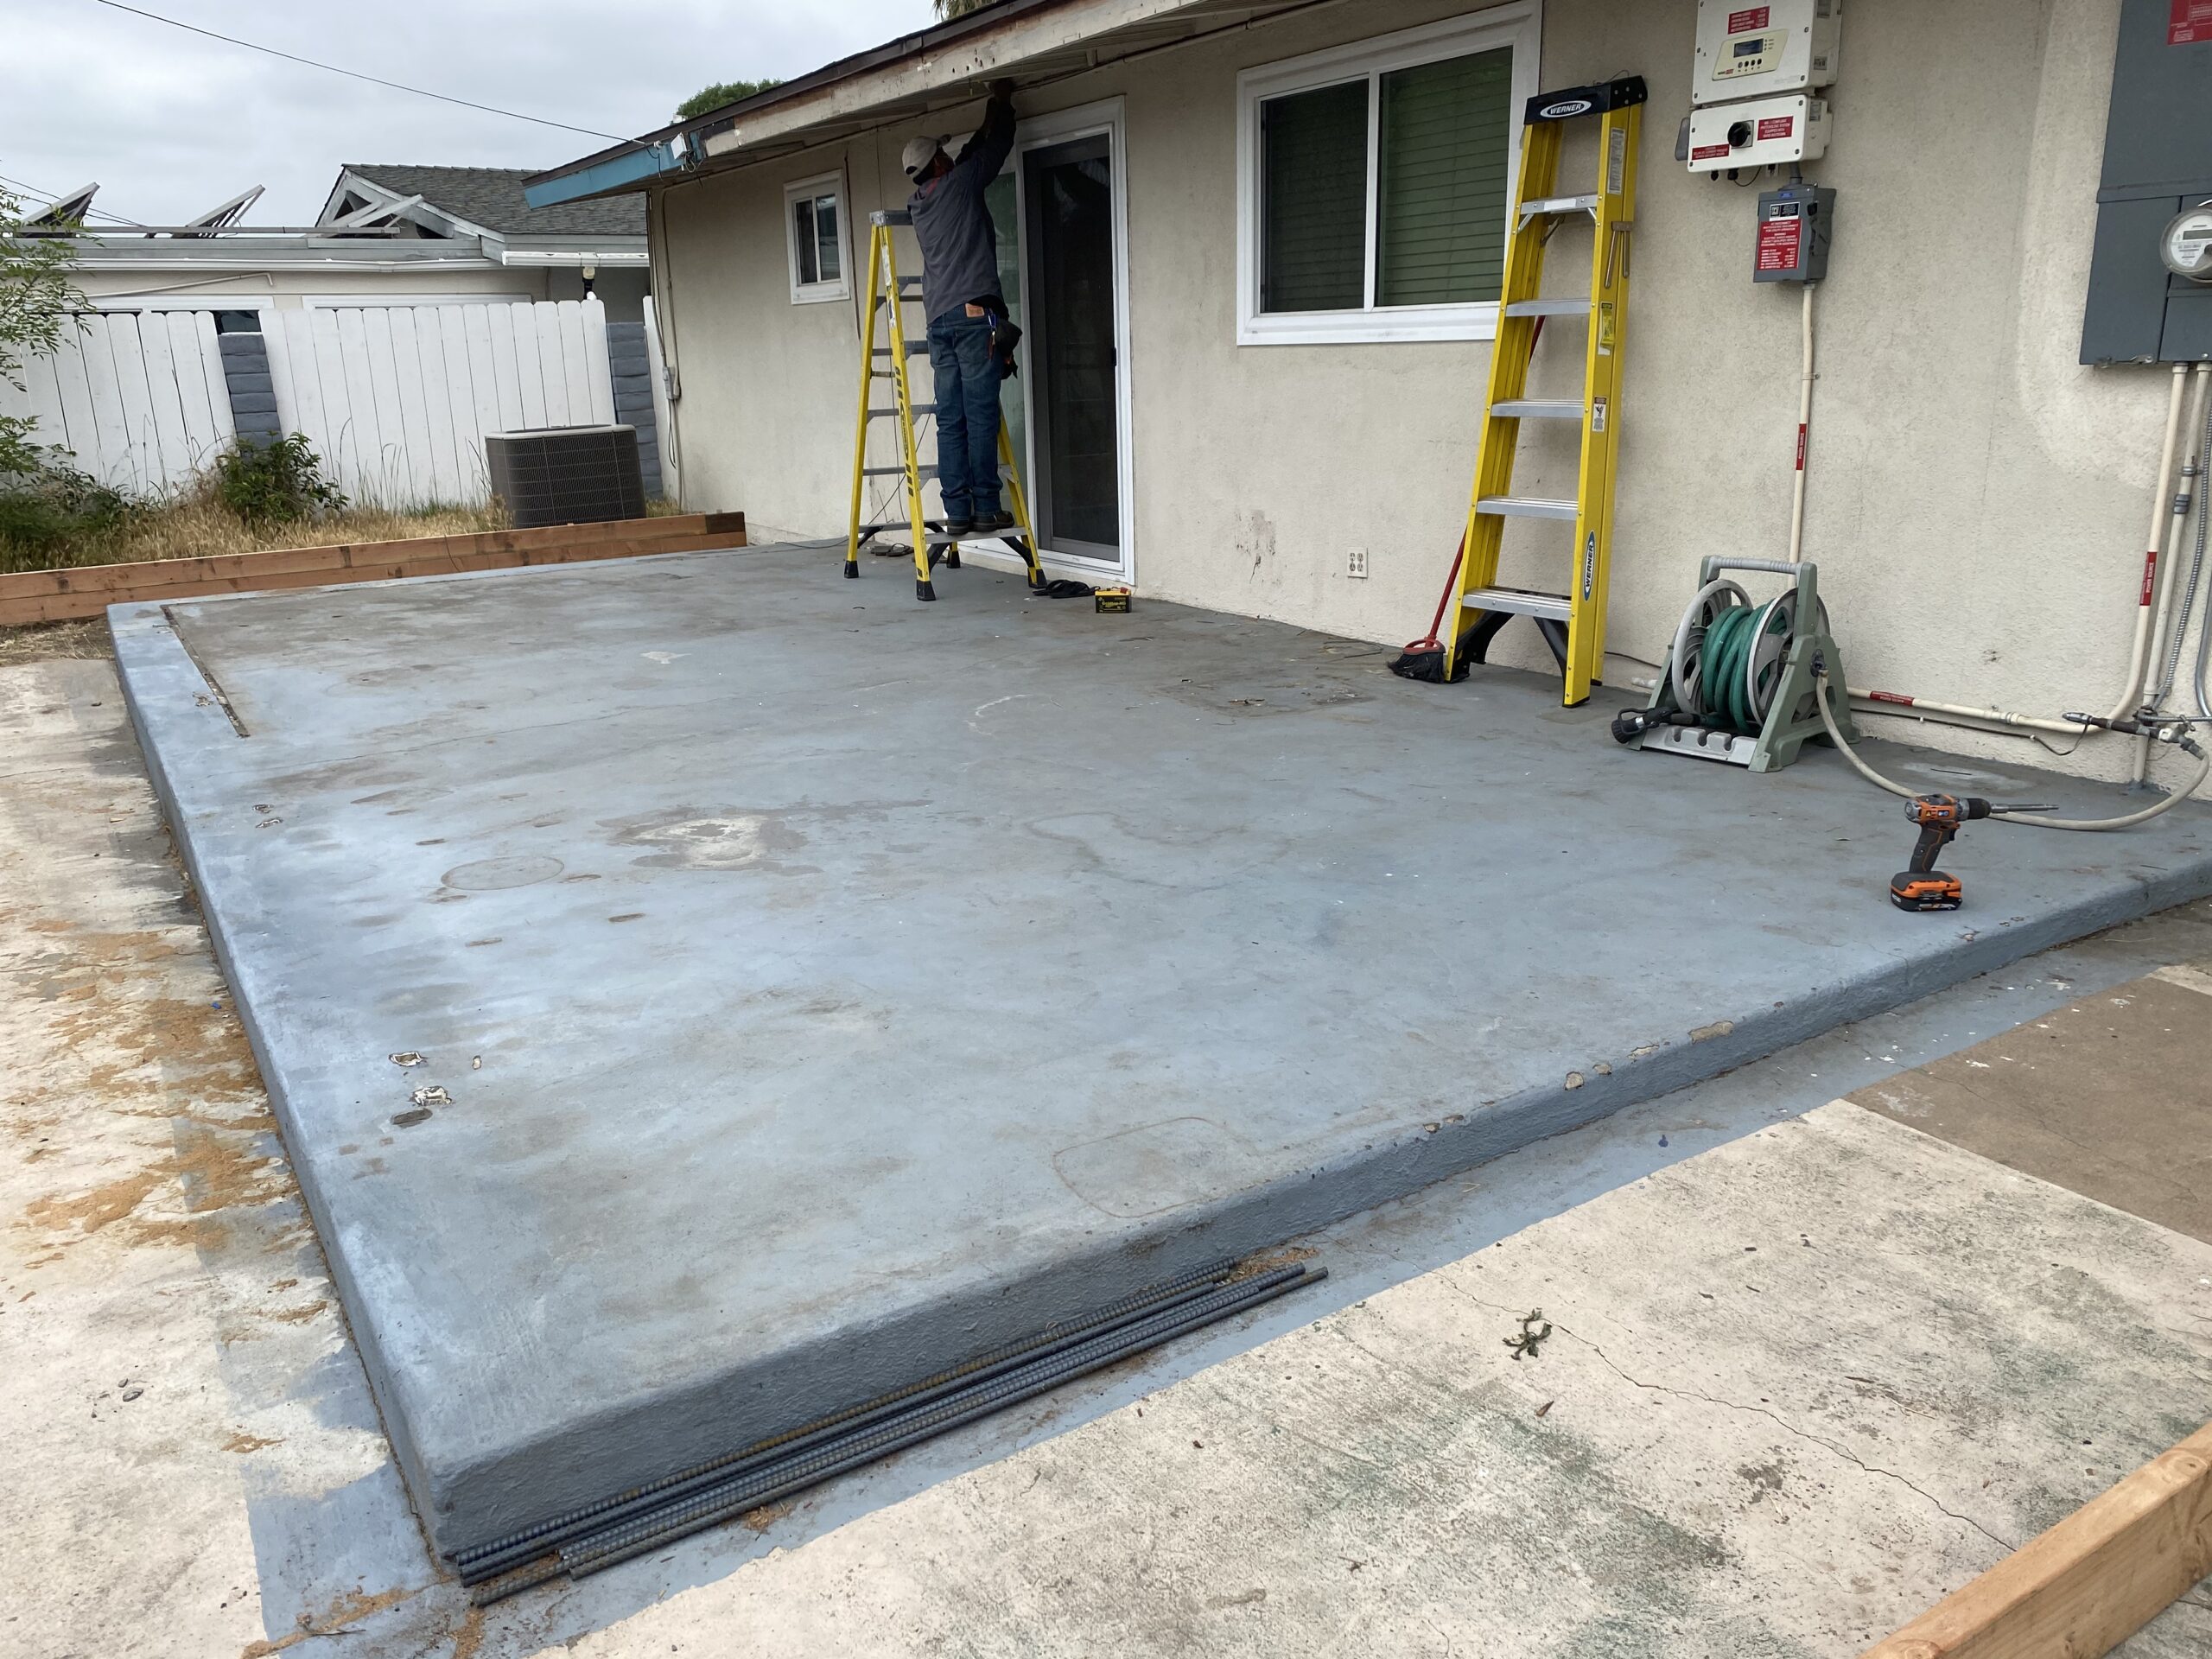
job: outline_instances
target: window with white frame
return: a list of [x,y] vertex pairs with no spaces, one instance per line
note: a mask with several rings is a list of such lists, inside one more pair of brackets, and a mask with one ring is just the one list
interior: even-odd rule
[[847,238],[840,179],[836,174],[785,185],[785,223],[790,261],[791,300],[795,303],[849,299],[850,292],[846,265]]
[[1540,0],[1519,2],[1245,73],[1240,78],[1239,340],[1243,345],[1494,338],[1523,102],[1536,92]]

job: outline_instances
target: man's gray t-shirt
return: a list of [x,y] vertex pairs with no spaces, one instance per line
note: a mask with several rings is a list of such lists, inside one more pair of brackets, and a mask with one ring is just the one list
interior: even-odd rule
[[962,311],[966,304],[1001,296],[995,229],[984,197],[988,187],[1000,172],[1014,144],[1015,117],[1010,103],[994,101],[987,105],[984,121],[957,157],[951,172],[919,186],[907,205],[922,254],[925,308],[931,323]]

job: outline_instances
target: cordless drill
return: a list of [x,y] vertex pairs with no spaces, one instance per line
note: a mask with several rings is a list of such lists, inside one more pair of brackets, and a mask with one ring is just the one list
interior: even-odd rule
[[1896,906],[1910,912],[1956,911],[1963,903],[1962,884],[1955,875],[1936,868],[1936,859],[1955,837],[1962,823],[1989,818],[1993,807],[1987,799],[1933,793],[1909,799],[1904,809],[1908,819],[1921,829],[1909,869],[1894,875],[1890,893]]

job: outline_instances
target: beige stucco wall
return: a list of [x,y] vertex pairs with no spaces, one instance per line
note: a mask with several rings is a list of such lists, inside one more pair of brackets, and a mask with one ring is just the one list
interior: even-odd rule
[[[1824,363],[1814,435],[1807,556],[1817,560],[1853,683],[2040,714],[2110,704],[2123,676],[2167,389],[2165,371],[2075,365],[2119,0],[1852,0],[1834,149],[1809,174],[1842,192],[1832,275],[1818,297]],[[1425,630],[1465,512],[1489,346],[1476,343],[1241,347],[1236,343],[1236,77],[1239,69],[1471,10],[1465,0],[1362,0],[1064,82],[1020,100],[1026,114],[1120,96],[1126,104],[1137,583],[1143,593],[1395,644]],[[1651,83],[1629,337],[1610,646],[1658,658],[1706,552],[1779,558],[1786,552],[1798,389],[1799,290],[1751,283],[1755,191],[1690,175],[1671,159],[1675,124],[1688,107],[1694,0],[1547,0],[1541,79],[1548,87],[1640,72]],[[902,194],[896,130],[770,166],[702,177],[657,194],[668,316],[681,359],[681,445],[688,506],[745,509],[757,524],[810,535],[842,532],[850,472],[858,308],[789,303],[781,216],[784,182],[831,171],[849,177],[856,218]],[[1562,588],[1567,536],[1559,525],[1515,525],[1504,579]],[[1571,453],[1525,450],[1520,489],[1571,495]],[[1926,738],[1970,753],[2048,760],[2014,738],[1925,728]],[[1583,242],[1564,232],[1553,271],[1560,292],[1584,279]],[[1497,659],[1549,665],[1523,624],[1501,639]],[[1571,391],[1580,365],[1571,340],[1539,378]],[[2111,740],[2067,764],[2101,773],[2126,765]],[[1350,547],[1370,550],[1370,578],[1345,574]],[[1610,680],[1648,671],[1616,658]]]

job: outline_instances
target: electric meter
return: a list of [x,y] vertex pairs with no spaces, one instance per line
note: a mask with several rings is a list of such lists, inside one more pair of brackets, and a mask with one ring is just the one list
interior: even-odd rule
[[1841,0],[1768,0],[1767,3],[1748,4],[1743,0],[1700,0],[1692,106],[1821,89],[1838,79]]
[[2176,275],[2200,283],[2212,283],[2212,201],[2206,201],[2183,213],[2170,223],[2162,238],[2161,251],[2166,268]]

